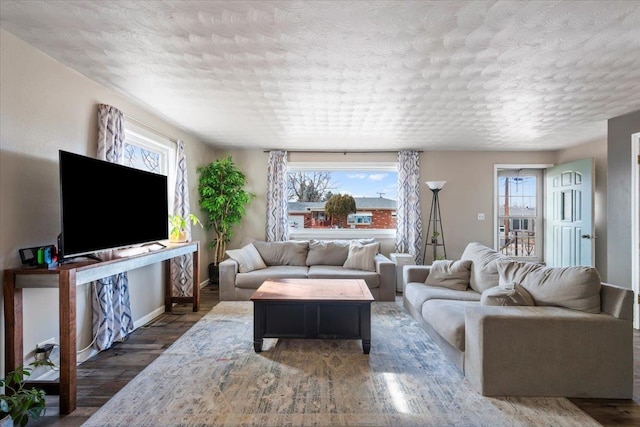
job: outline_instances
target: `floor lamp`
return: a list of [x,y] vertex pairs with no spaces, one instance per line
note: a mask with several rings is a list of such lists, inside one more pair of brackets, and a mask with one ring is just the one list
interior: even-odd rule
[[423,259],[423,265],[425,264],[427,248],[427,246],[432,246],[433,254],[433,261],[437,260],[437,247],[442,246],[444,258],[446,259],[446,250],[443,231],[438,194],[447,181],[430,181],[425,183],[433,193],[432,203],[430,213],[425,243]]

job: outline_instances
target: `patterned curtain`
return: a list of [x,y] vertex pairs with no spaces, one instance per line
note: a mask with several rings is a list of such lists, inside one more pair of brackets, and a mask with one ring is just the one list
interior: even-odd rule
[[[186,157],[183,141],[177,140],[176,178],[174,204],[173,212],[185,218],[189,216],[190,212]],[[180,257],[172,258],[171,263],[171,277],[173,289],[173,295],[180,296],[193,296],[193,265],[192,254],[187,254]],[[191,241],[191,224],[188,220],[185,232],[187,241]]]
[[[128,278],[126,272],[98,280],[92,284],[94,295],[92,304],[93,308],[93,331],[95,337],[94,348],[100,351],[109,348],[114,342],[124,340],[133,329],[128,284]],[[108,105],[100,104],[98,112],[98,158],[109,162],[122,164],[124,159],[124,114],[119,110]],[[118,206],[118,200],[105,201],[105,209],[113,210],[114,215],[122,215],[121,209],[126,207]]]
[[415,151],[400,151],[398,154],[398,182],[397,215],[396,221],[397,225],[395,251],[399,253],[408,253],[414,257],[416,264],[422,263],[421,245],[422,225],[420,206],[420,182],[419,153]]
[[267,183],[267,208],[266,241],[284,241],[288,240],[289,234],[287,204],[287,151],[271,151],[269,155]]

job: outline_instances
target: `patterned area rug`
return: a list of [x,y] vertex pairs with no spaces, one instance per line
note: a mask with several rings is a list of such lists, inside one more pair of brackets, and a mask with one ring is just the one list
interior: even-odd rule
[[395,303],[374,303],[372,310],[372,346],[370,355],[363,355],[360,340],[328,340],[265,339],[262,353],[256,354],[253,348],[252,302],[221,302],[109,401],[87,421],[86,426],[345,426],[593,426],[600,425],[564,398],[486,398],[477,393],[408,314]]

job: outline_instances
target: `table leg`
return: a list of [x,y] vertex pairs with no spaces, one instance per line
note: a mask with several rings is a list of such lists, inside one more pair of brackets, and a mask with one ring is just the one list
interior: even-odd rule
[[193,275],[192,275],[194,283],[193,284],[193,304],[192,308],[193,312],[197,312],[199,310],[200,288],[200,282],[199,259],[199,243],[196,251],[192,255]]
[[165,312],[172,312],[172,305],[173,287],[171,271],[171,259],[169,259],[164,261],[166,282],[165,283]]
[[59,276],[59,292],[60,306],[59,317],[60,339],[60,413],[64,415],[70,414],[76,409],[77,387],[77,356],[76,352],[77,346],[76,339],[76,273],[73,268],[72,270],[61,270]]
[[15,274],[11,271],[5,269],[3,279],[4,310],[5,320],[5,341],[6,345],[5,352],[5,372],[11,371],[23,364],[23,316],[22,289],[15,287]]
[[362,341],[363,353],[366,354],[370,354],[371,342],[371,303],[366,303],[361,305],[360,312],[360,317]]
[[262,352],[263,339],[265,327],[264,322],[264,305],[260,302],[254,301],[254,349],[256,353]]

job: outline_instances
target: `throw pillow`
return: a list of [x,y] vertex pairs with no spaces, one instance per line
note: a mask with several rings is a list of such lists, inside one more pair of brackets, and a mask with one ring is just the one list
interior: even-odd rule
[[582,266],[560,267],[555,268],[529,262],[509,261],[498,261],[497,265],[501,286],[515,282],[523,286],[531,295],[536,305],[541,306],[557,306],[596,314],[600,312],[600,295],[601,279],[596,269],[592,267]]
[[462,260],[472,260],[470,280],[470,287],[477,292],[481,293],[485,290],[498,285],[499,279],[496,262],[502,259],[511,259],[496,251],[477,242],[472,242],[467,245],[461,257]]
[[348,257],[349,249],[349,241],[343,240],[319,240],[311,239],[309,243],[309,250],[306,261],[306,266],[317,265],[329,265],[342,266]]
[[364,245],[356,241],[351,241],[349,247],[349,252],[346,260],[342,267],[347,268],[368,271],[375,271],[375,257],[378,251],[379,243],[373,243]]
[[468,260],[464,261],[436,260],[432,264],[425,282],[428,285],[448,288],[454,290],[458,290],[462,291],[466,290],[469,284],[470,272],[472,262]]
[[267,267],[261,257],[254,245],[251,243],[242,248],[234,250],[227,250],[226,254],[231,258],[238,262],[239,266],[239,272],[244,273],[256,270],[268,268]]
[[532,297],[521,285],[514,283],[509,287],[498,286],[488,289],[483,292],[481,296],[481,304],[489,306],[534,306],[535,304]]
[[309,245],[308,241],[297,241],[292,240],[281,242],[273,242],[257,241],[253,242],[255,246],[266,265],[271,266],[275,265],[280,266],[286,265],[301,266],[306,266],[306,261]]

